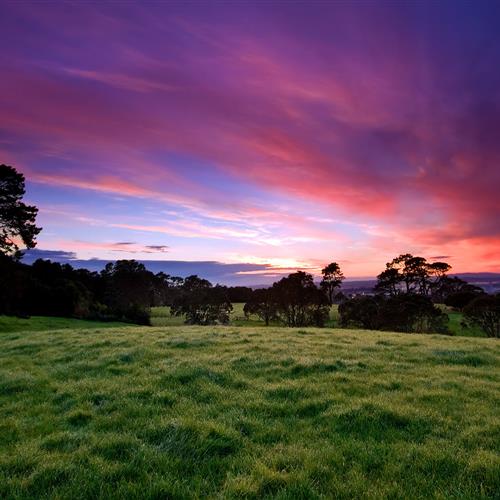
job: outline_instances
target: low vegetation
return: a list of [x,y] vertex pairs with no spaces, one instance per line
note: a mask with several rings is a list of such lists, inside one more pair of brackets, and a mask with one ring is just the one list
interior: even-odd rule
[[0,316],[0,332],[20,332],[41,331],[67,329],[111,328],[125,326],[125,323],[115,322],[105,322],[82,320],[71,318],[39,316],[33,316],[29,318],[21,318],[10,316]]
[[0,497],[27,498],[145,498],[231,497],[320,498],[495,498],[500,490],[500,424],[498,420],[500,385],[500,346],[496,340],[329,329],[206,327],[126,327],[0,333]]

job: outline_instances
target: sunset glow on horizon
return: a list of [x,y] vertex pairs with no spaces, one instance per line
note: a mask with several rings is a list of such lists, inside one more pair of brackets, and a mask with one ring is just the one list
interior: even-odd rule
[[228,263],[242,283],[256,284],[299,268],[317,274],[326,263],[338,261],[347,278],[376,276],[396,255],[407,252],[451,263],[454,272],[500,272],[500,4],[492,2],[129,2],[117,3],[6,2],[0,6],[2,76],[0,80],[0,163],[12,165],[27,177],[27,200],[40,208],[38,250],[71,255],[78,259],[131,259]]

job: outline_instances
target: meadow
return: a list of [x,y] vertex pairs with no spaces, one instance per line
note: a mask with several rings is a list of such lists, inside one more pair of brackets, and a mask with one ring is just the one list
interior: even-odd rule
[[[117,322],[104,322],[45,316],[33,316],[29,318],[19,318],[12,316],[0,316],[0,332],[29,331],[40,331],[66,329],[113,328],[123,326],[130,326],[130,324]],[[448,315],[449,319],[448,327],[451,335],[474,337],[485,337],[484,333],[477,327],[463,326],[463,314],[445,306],[441,306]],[[176,317],[170,314],[170,308],[165,306],[151,308],[151,325],[157,327],[184,326],[185,317],[181,316]],[[234,303],[231,315],[230,325],[241,327],[265,327],[265,323],[255,315],[246,318],[243,311],[244,303]],[[326,328],[338,327],[338,305],[333,305],[330,312],[330,319],[326,324]],[[275,323],[271,327],[279,327],[279,324]]]
[[247,327],[94,327],[0,332],[0,498],[263,498],[497,498],[500,490],[500,369],[500,344],[495,339],[485,339],[333,329],[298,329]]
[[[449,317],[448,329],[452,335],[475,337],[485,337],[485,335],[478,327],[472,326],[465,326],[463,323],[463,317],[462,313],[444,305],[439,306]],[[179,317],[171,316],[169,306],[163,306],[161,307],[153,307],[151,310],[151,322],[153,326],[179,326],[184,325],[184,317]],[[252,315],[248,318],[245,317],[243,309],[244,303],[234,303],[230,322],[232,326],[257,327],[265,327],[265,323],[261,320],[256,315]],[[339,318],[338,309],[338,305],[332,305],[330,312],[330,318],[325,327],[337,327]],[[276,323],[271,325],[276,327],[281,326]]]
[[13,316],[8,316],[0,315],[0,332],[14,332],[37,331],[68,329],[108,328],[126,326],[127,324],[119,322],[104,322],[84,320],[70,318],[43,316],[32,316],[28,318],[20,318]]
[[[151,322],[153,326],[177,326],[184,325],[184,316],[172,316],[170,313],[170,307],[165,306],[151,308]],[[244,310],[244,303],[232,303],[233,309],[230,315],[230,324],[233,326],[239,326],[256,327],[260,326],[265,327],[265,323],[256,315],[252,315],[248,318],[245,317]],[[334,319],[338,319],[337,306],[332,306],[330,316],[331,320],[329,326],[333,326]],[[272,323],[271,326],[278,326],[280,325]]]

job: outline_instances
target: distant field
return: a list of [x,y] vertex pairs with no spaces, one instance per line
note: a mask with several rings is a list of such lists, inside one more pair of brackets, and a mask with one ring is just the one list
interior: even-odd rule
[[[151,322],[153,326],[175,326],[184,325],[184,317],[171,316],[170,311],[170,307],[154,307],[151,311]],[[256,315],[252,315],[249,319],[246,319],[243,311],[244,303],[233,303],[233,310],[231,313],[231,324],[234,326],[265,326],[265,323],[259,319]]]
[[[184,325],[184,318],[180,317],[170,316],[170,307],[153,307],[151,311],[151,321],[153,326],[175,326]],[[231,315],[231,325],[236,326],[242,326],[251,327],[255,326],[265,327],[265,323],[261,320],[256,315],[252,315],[247,319],[243,313],[244,303],[234,303]],[[326,325],[331,327],[337,324],[338,316],[338,306],[334,305],[331,309],[330,316],[330,320]],[[274,324],[273,326],[278,326],[280,325]]]
[[33,331],[55,330],[62,329],[71,329],[105,328],[125,326],[125,323],[115,322],[104,322],[81,320],[70,318],[35,316],[25,319],[9,316],[0,316],[0,332]]
[[330,329],[307,329],[216,327],[130,327],[0,333],[0,498],[238,498],[444,498],[497,498],[500,487],[500,345],[497,340]]
[[481,337],[485,337],[485,333],[477,326],[469,327],[462,325],[463,318],[463,314],[459,312],[448,312],[449,322],[448,327],[454,334],[458,336]]
[[[33,331],[80,328],[106,328],[122,326],[130,326],[126,323],[112,322],[101,322],[66,318],[34,316],[28,319],[24,319],[8,316],[0,316],[0,332],[22,331],[35,330]],[[478,328],[469,328],[462,325],[463,314],[456,312],[442,305],[443,310],[449,315],[449,331],[458,336],[485,337],[484,333]],[[151,324],[156,327],[171,326],[184,326],[184,317],[170,316],[170,307],[152,307],[151,312]],[[247,327],[265,327],[265,323],[255,315],[246,320],[243,310],[244,303],[234,303],[231,315],[231,325]],[[330,312],[330,320],[325,327],[338,327],[338,305],[333,305]],[[271,327],[279,327],[279,324],[272,324]]]
[[[445,306],[441,306],[444,311],[448,314],[449,318],[448,326],[451,333],[460,336],[485,337],[484,333],[478,328],[469,328],[461,325],[463,317],[462,313],[453,311],[452,309]],[[154,326],[179,326],[184,324],[184,317],[171,317],[169,307],[154,307],[151,311],[151,321]],[[264,322],[254,315],[247,320],[243,312],[244,303],[234,303],[231,315],[231,325],[236,326],[246,326],[251,327],[258,326],[265,327]],[[333,305],[330,312],[330,320],[326,327],[338,327],[338,305]]]

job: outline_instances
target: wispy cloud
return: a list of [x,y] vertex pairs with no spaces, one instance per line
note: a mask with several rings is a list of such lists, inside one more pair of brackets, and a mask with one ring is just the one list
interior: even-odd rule
[[[498,11],[489,3],[478,6],[422,3],[357,5],[321,4],[303,6],[269,2],[259,10],[243,4],[221,6],[200,6],[195,10],[181,4],[126,5],[118,12],[104,5],[80,4],[67,9],[58,4],[16,3],[2,5],[3,76],[0,80],[1,155],[26,173],[33,186],[33,202],[43,204],[47,197],[70,203],[68,192],[75,193],[73,204],[83,227],[91,227],[104,252],[130,249],[132,245],[109,247],[108,229],[118,241],[142,241],[142,251],[162,251],[162,242],[140,240],[146,234],[166,237],[170,255],[178,251],[196,258],[201,249],[212,258],[245,251],[261,258],[295,258],[306,263],[326,259],[348,260],[350,268],[364,275],[394,254],[406,250],[449,257],[455,267],[499,269],[500,149],[497,134],[500,124]],[[60,215],[40,212],[46,226],[39,241],[60,230],[67,241],[77,239]],[[111,202],[137,207],[138,213],[109,214]],[[436,20],[448,18],[450,29],[444,30]],[[197,241],[189,250],[183,239]]]

